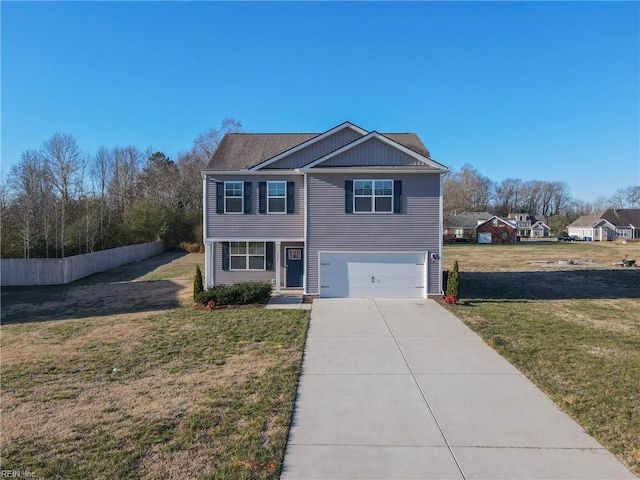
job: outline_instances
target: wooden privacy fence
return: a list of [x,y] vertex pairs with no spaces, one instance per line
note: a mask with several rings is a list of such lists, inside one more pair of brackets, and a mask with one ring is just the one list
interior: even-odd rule
[[165,248],[163,241],[133,245],[84,254],[58,259],[0,259],[1,286],[22,286],[45,285],[66,284],[87,276],[125,264],[145,259],[163,252]]

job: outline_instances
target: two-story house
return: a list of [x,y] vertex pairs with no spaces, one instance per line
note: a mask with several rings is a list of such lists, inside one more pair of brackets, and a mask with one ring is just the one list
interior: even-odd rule
[[522,238],[544,238],[550,236],[550,228],[545,217],[541,215],[536,215],[525,213],[509,213],[507,218],[516,222],[517,228],[517,235]]
[[442,244],[442,175],[449,170],[434,160],[415,133],[380,134],[346,122],[323,133],[260,134],[234,133],[225,136],[203,172],[204,206],[205,286],[254,280],[271,281],[277,293],[286,288],[302,288],[304,293],[324,297],[422,297],[441,294]]

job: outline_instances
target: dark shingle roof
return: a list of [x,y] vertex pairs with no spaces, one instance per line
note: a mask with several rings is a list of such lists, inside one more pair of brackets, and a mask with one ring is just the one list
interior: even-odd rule
[[[246,133],[230,133],[225,135],[205,168],[209,170],[237,170],[248,169],[292,148],[321,134],[318,133],[262,133],[258,134]],[[430,157],[428,150],[415,133],[385,133],[384,136],[419,154]]]
[[463,212],[456,214],[449,214],[444,216],[444,224],[445,228],[459,227],[460,228],[475,228],[478,224],[479,221],[484,221],[494,216],[490,213],[486,212]]
[[580,217],[572,223],[567,226],[569,227],[591,227],[600,221],[605,211],[596,211],[594,213]]
[[264,134],[230,133],[225,135],[207,165],[206,169],[219,170],[238,170],[250,168],[306,141],[319,135],[315,134]]
[[640,209],[609,209],[607,210],[594,212],[593,214],[582,216],[568,226],[573,227],[591,227],[603,219],[606,220],[615,226],[619,226],[619,227],[632,225],[636,227],[640,226]]

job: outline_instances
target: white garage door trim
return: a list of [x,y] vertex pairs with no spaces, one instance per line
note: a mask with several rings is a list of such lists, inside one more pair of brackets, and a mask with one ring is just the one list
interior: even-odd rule
[[320,251],[318,255],[318,271],[319,297],[390,297],[427,298],[428,258],[427,252],[406,251],[400,252],[326,251]]

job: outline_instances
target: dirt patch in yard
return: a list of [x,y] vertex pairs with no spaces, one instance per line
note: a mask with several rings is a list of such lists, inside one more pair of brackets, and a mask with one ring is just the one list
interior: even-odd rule
[[188,254],[173,251],[161,254],[146,260],[122,266],[66,285],[37,287],[14,287],[2,289],[2,324],[19,323],[106,316],[136,313],[148,314],[182,305],[191,300],[193,277],[196,265],[204,266],[204,254]]

